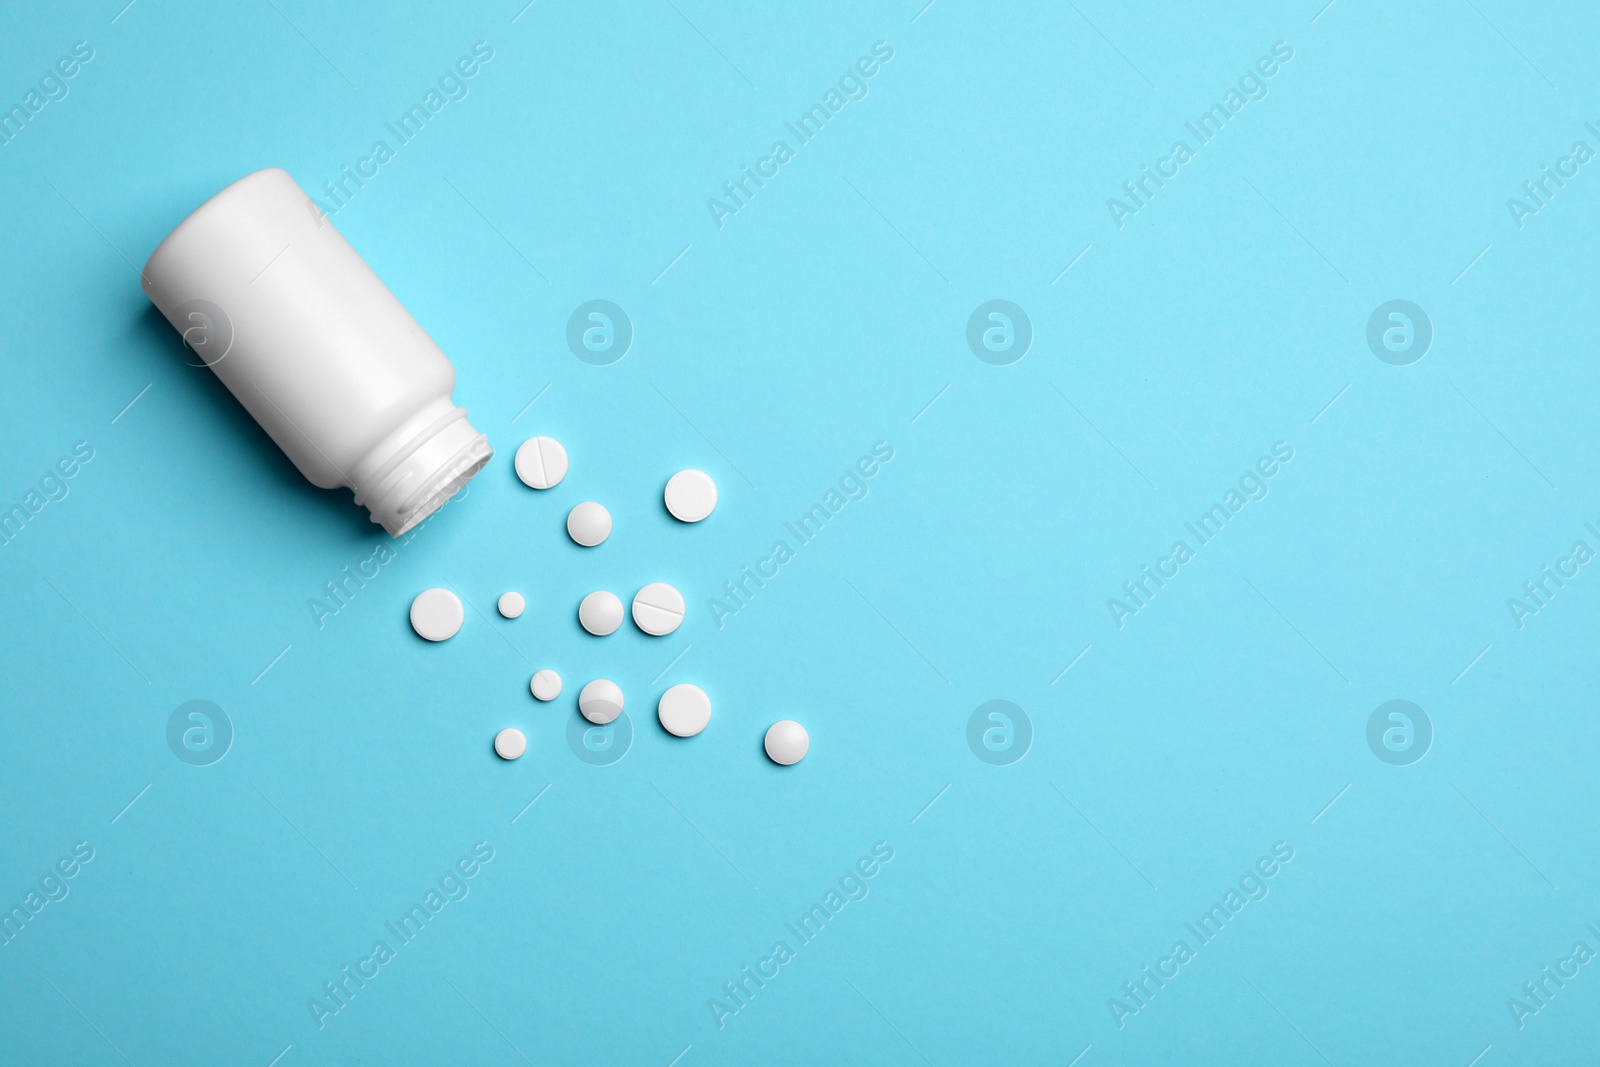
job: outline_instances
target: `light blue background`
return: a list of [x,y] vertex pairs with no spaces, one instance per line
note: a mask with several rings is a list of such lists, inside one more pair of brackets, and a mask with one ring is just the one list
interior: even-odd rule
[[[0,901],[9,909],[79,840],[96,856],[0,953],[0,1060],[28,1064],[845,1063],[1536,1064],[1577,1062],[1600,1038],[1600,974],[1589,965],[1519,1030],[1505,1002],[1600,923],[1594,657],[1600,580],[1585,569],[1519,630],[1505,603],[1598,522],[1593,338],[1600,179],[1591,163],[1519,231],[1505,203],[1600,118],[1600,22],[1570,7],[1498,1],[1268,4],[841,2],[785,7],[700,0],[408,5],[112,3],[7,6],[0,105],[15,103],[80,39],[96,56],[0,155],[6,214],[0,504],[15,503],[80,440],[95,456],[1,553],[4,745],[0,745]],[[319,191],[481,39],[495,58],[334,220],[456,363],[459,401],[499,451],[493,463],[320,630],[306,603],[385,539],[344,493],[310,488],[144,300],[136,268],[185,213],[239,175],[277,165]],[[1279,440],[1296,450],[1270,486],[1120,631],[1105,604]],[[878,40],[895,58],[720,231],[705,206]],[[321,1030],[306,1004],[481,839],[495,859]],[[720,1030],[707,1004],[879,840],[895,851],[870,885]],[[1105,204],[1280,40],[1295,57],[1120,231]],[[1106,1005],[1279,840],[1295,858],[1122,1029]],[[705,604],[881,440],[895,458],[720,630]],[[692,613],[671,638],[587,637],[574,622],[581,595],[658,580],[683,588]],[[601,675],[622,684],[637,737],[621,763],[588,766],[565,743],[576,688]],[[637,336],[621,363],[593,368],[566,349],[567,315],[594,297],[624,306]],[[166,748],[167,716],[191,698],[222,705],[237,733],[221,763],[192,768]],[[1036,339],[1020,363],[990,367],[965,346],[967,315],[994,297],[1026,308]],[[1366,347],[1367,315],[1396,297],[1425,307],[1436,337],[1420,363],[1394,368]],[[1420,763],[1390,767],[1366,746],[1367,716],[1397,697],[1425,708],[1437,734]],[[967,716],[991,698],[1017,702],[1036,732],[1020,763],[990,767],[967,749]],[[458,638],[426,646],[405,619],[417,591],[449,582],[474,605]],[[664,478],[685,465],[711,471],[723,496],[708,523],[676,525],[659,504]],[[678,742],[655,724],[656,697],[680,680],[704,686],[717,710],[703,736]],[[513,478],[515,445],[538,432],[566,443],[572,473],[543,495]],[[617,531],[592,552],[564,539],[564,512],[583,498],[607,504]],[[766,725],[791,716],[812,732],[807,761],[778,769],[759,753]],[[526,682],[543,665],[562,672],[568,695],[538,706]],[[503,764],[489,742],[507,724],[528,732],[528,756]],[[528,595],[528,614],[508,623],[491,606],[508,587]]]

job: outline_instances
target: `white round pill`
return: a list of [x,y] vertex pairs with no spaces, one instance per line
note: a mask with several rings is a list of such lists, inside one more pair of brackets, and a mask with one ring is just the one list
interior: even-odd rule
[[669,688],[662,696],[658,704],[658,717],[663,727],[670,733],[679,737],[689,737],[700,733],[708,724],[712,709],[708,695],[700,687],[690,684],[678,684]]
[[572,540],[581,546],[592,547],[599,545],[607,539],[612,529],[611,516],[606,508],[596,502],[583,502],[574,507],[569,514],[567,522],[567,530]]
[[791,765],[798,762],[806,756],[809,748],[809,735],[803,726],[793,720],[783,720],[773,724],[766,733],[764,742],[765,750],[770,759],[781,765]]
[[563,480],[568,470],[568,456],[563,446],[551,437],[539,436],[526,440],[516,451],[514,461],[515,470],[520,480],[529,487],[542,490],[552,488]]
[[464,618],[463,605],[455,593],[448,589],[435,587],[425,590],[414,599],[410,609],[410,622],[417,634],[427,640],[436,642],[448,639],[460,631]]
[[508,619],[516,619],[525,611],[525,598],[519,593],[511,591],[502,594],[498,599],[497,606],[501,615]]
[[581,691],[579,697],[579,709],[584,718],[597,725],[605,725],[616,719],[622,713],[624,700],[622,692],[616,684],[608,680],[600,679],[589,682]]
[[664,496],[666,507],[673,516],[684,523],[700,522],[712,513],[718,501],[718,492],[716,484],[708,474],[697,469],[685,469],[672,476],[666,486]]
[[607,591],[596,591],[587,595],[580,604],[578,614],[581,625],[591,634],[597,636],[606,636],[616,631],[623,619],[623,609],[620,599],[615,595]]
[[521,730],[514,728],[507,728],[500,731],[494,739],[494,747],[497,754],[505,760],[515,760],[519,758],[525,753],[527,744],[525,735]]
[[639,629],[652,636],[662,636],[672,633],[682,624],[685,614],[685,604],[682,596],[676,588],[666,583],[657,582],[646,585],[636,595],[632,603],[632,616]]
[[541,669],[532,676],[530,683],[530,691],[536,699],[547,702],[553,700],[560,695],[562,688],[562,679],[558,673],[549,669]]

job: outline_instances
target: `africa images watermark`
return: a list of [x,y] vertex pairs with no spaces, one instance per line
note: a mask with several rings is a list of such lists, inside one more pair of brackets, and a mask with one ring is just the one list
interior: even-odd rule
[[7,546],[21,533],[25,526],[49,504],[64,500],[70,493],[70,482],[95,456],[95,449],[86,441],[78,441],[73,446],[69,455],[64,455],[38,479],[37,487],[31,487],[7,510],[0,502],[0,547]]
[[[1527,619],[1540,613],[1561,589],[1581,573],[1581,567],[1595,558],[1595,551],[1582,539],[1575,541],[1568,552],[1551,563],[1542,565],[1539,575],[1524,582],[1520,595],[1508,598],[1505,605],[1518,630],[1525,628]],[[1600,532],[1593,522],[1585,522],[1585,529],[1599,540]]]
[[[1538,1015],[1565,986],[1567,982],[1577,977],[1582,967],[1596,958],[1596,953],[1584,940],[1577,940],[1567,955],[1557,959],[1553,967],[1549,964],[1543,965],[1538,976],[1523,983],[1521,995],[1507,997],[1506,1006],[1518,1030],[1524,1029],[1528,1018]],[[1600,930],[1592,920],[1583,925],[1590,934],[1600,940]]]
[[[1582,140],[1577,140],[1572,145],[1567,154],[1558,158],[1553,169],[1549,164],[1541,164],[1539,176],[1524,182],[1520,195],[1507,198],[1506,205],[1512,221],[1518,230],[1524,229],[1528,220],[1539,213],[1567,183],[1578,177],[1583,166],[1595,158],[1597,152]],[[1587,121],[1583,126],[1600,144],[1600,130],[1593,121]]]
[[742,164],[739,176],[723,184],[721,197],[708,198],[706,205],[716,229],[723,229],[727,218],[737,214],[752,200],[756,192],[779,175],[782,167],[795,158],[797,148],[810,143],[833,117],[839,115],[849,102],[864,101],[869,94],[868,81],[895,57],[894,49],[884,39],[873,43],[870,55],[863,55],[839,77],[835,87],[828,88],[819,103],[814,103],[796,119],[783,124],[795,141],[793,147],[785,138],[774,141],[767,154],[756,161],[753,168]]
[[1431,718],[1426,711],[1412,701],[1401,699],[1393,699],[1381,704],[1370,714],[1365,727],[1365,736],[1369,748],[1378,759],[1391,766],[1404,767],[1420,761],[1430,749],[1435,732]]
[[1287,442],[1280,440],[1272,445],[1271,454],[1259,457],[1254,466],[1241,475],[1236,486],[1228,488],[1219,502],[1214,504],[1193,521],[1184,523],[1185,529],[1195,538],[1196,546],[1192,548],[1186,539],[1176,541],[1167,554],[1156,561],[1153,568],[1148,563],[1142,566],[1139,576],[1122,584],[1123,596],[1107,598],[1106,606],[1112,622],[1119,631],[1125,627],[1126,619],[1138,613],[1153,600],[1157,592],[1180,573],[1181,567],[1196,558],[1197,547],[1206,545],[1219,534],[1227,523],[1244,509],[1248,502],[1265,500],[1270,491],[1268,481],[1293,459],[1295,451]]
[[873,444],[870,455],[863,455],[838,478],[836,487],[828,488],[820,503],[815,503],[795,520],[783,525],[795,544],[781,537],[773,543],[767,555],[758,560],[753,571],[749,564],[742,564],[739,576],[723,584],[724,597],[708,597],[707,605],[719,630],[724,628],[726,619],[747,607],[757,592],[781,573],[781,567],[795,558],[797,551],[820,535],[826,524],[850,502],[864,500],[869,492],[868,482],[894,457],[894,449],[888,442],[880,440]]
[[1281,39],[1272,46],[1270,56],[1263,55],[1238,79],[1237,88],[1231,87],[1226,90],[1220,103],[1215,103],[1192,122],[1185,122],[1185,127],[1196,142],[1192,147],[1186,139],[1178,139],[1171,146],[1167,155],[1157,160],[1154,165],[1142,164],[1140,177],[1122,182],[1122,192],[1126,200],[1111,196],[1106,203],[1111,220],[1120,231],[1128,218],[1138,214],[1168,182],[1178,177],[1182,168],[1196,157],[1198,149],[1210,143],[1249,102],[1264,100],[1269,92],[1267,84],[1295,55],[1293,47]]
[[1264,901],[1271,891],[1268,884],[1294,857],[1296,850],[1283,839],[1272,845],[1271,856],[1262,856],[1227,889],[1220,903],[1215,903],[1196,920],[1183,924],[1196,943],[1192,947],[1186,939],[1177,939],[1167,955],[1157,960],[1154,968],[1147,964],[1142,966],[1138,977],[1123,984],[1121,996],[1108,997],[1106,1006],[1118,1030],[1124,1029],[1127,1019],[1149,1007],[1156,994],[1181,973],[1181,968],[1195,960],[1200,949],[1219,937],[1232,918],[1242,912],[1247,903]]
[[351,965],[342,966],[335,980],[325,981],[322,993],[308,998],[306,1006],[319,1030],[325,1027],[327,1019],[347,1008],[357,994],[382,973],[382,968],[397,958],[399,949],[409,945],[448,904],[466,899],[470,892],[469,882],[495,857],[495,850],[485,841],[481,840],[473,844],[470,856],[464,855],[437,880],[437,885],[428,887],[421,901],[384,926],[393,940],[393,945],[385,938],[378,939],[368,954]]
[[493,48],[486,40],[473,43],[470,55],[463,55],[437,79],[437,88],[430,87],[419,102],[414,104],[394,121],[385,123],[385,128],[395,141],[393,147],[386,138],[378,138],[354,166],[342,164],[338,178],[323,182],[322,190],[327,202],[308,196],[307,206],[320,229],[325,218],[335,215],[348,204],[365,185],[379,175],[382,167],[396,158],[398,149],[408,144],[420,134],[431,119],[443,111],[448,103],[464,100],[470,92],[468,83],[496,56]]
[[735,977],[723,983],[722,995],[708,998],[707,1006],[719,1030],[725,1029],[727,1020],[742,1011],[768,983],[780,976],[782,967],[794,961],[799,949],[809,944],[821,934],[831,920],[839,915],[849,903],[865,900],[870,892],[869,884],[895,856],[894,848],[885,840],[874,842],[870,856],[861,856],[823,895],[820,903],[815,903],[795,920],[784,923],[787,933],[793,937],[794,945],[790,945],[788,939],[780,939],[773,944],[768,954],[758,959],[754,968],[744,964]]
[[50,104],[65,100],[70,92],[69,82],[81,72],[82,68],[95,58],[95,49],[86,41],[80,40],[73,45],[70,55],[63,56],[37,80],[37,88],[30,88],[19,102],[5,109],[0,104],[0,146],[7,145],[22,132],[24,128]]
[[0,912],[0,947],[8,946],[34,918],[40,915],[49,904],[64,901],[70,892],[69,882],[95,857],[95,849],[86,841],[79,841],[72,846],[70,856],[61,857],[39,877],[36,888],[30,887],[19,902]]
[[308,598],[306,604],[312,620],[319,631],[325,628],[327,619],[334,617],[350,605],[354,598],[365,588],[366,584],[379,576],[383,566],[398,558],[398,549],[409,543],[433,517],[429,517],[401,537],[395,544],[377,543],[369,554],[355,563],[342,565],[340,577],[324,581],[322,593],[315,597]]
[[223,708],[211,701],[196,698],[179,705],[168,718],[165,735],[169,750],[183,763],[196,767],[205,767],[219,762],[230,750],[235,735],[231,718]]
[[[340,576],[323,582],[323,593],[307,599],[306,604],[312,620],[319,631],[325,628],[327,620],[343,611],[365,587],[382,573],[380,568],[398,558],[399,550],[412,542],[443,509],[442,506],[401,536],[376,543],[369,554],[356,562],[352,571],[352,564],[342,564]],[[446,504],[464,500],[470,491],[470,483],[462,487]]]

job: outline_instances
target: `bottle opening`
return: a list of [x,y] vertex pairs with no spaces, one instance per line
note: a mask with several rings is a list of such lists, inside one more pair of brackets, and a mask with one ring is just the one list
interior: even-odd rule
[[419,429],[416,423],[385,441],[353,472],[356,502],[367,507],[373,520],[396,538],[414,528],[456,495],[493,457],[489,441],[468,422],[465,411],[445,401],[424,411]]
[[401,536],[422,522],[456,495],[492,458],[493,452],[484,436],[478,435],[476,440],[462,455],[458,469],[446,469],[441,474],[442,484],[436,489],[424,489],[419,495],[419,503],[403,508],[397,527],[391,525],[377,513],[373,514],[374,521],[382,523],[391,536]]

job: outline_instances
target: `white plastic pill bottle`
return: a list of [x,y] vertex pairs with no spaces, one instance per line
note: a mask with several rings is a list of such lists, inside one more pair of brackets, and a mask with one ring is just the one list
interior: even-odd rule
[[321,488],[347,487],[393,537],[408,531],[447,501],[492,457],[491,447],[451,398],[456,376],[448,358],[289,175],[276,167],[249,174],[215,195],[180,224],[154,251],[142,272],[143,291],[308,479]]

